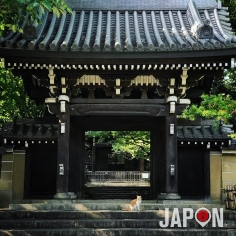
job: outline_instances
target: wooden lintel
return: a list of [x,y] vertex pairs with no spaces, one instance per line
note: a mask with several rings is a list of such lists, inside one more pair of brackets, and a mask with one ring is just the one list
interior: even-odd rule
[[165,116],[166,112],[165,105],[147,104],[119,104],[115,103],[103,104],[92,104],[86,103],[88,104],[71,104],[70,107],[70,115],[73,116]]
[[[166,116],[166,112],[170,112],[166,110],[166,103],[165,99],[78,99],[74,98],[76,99],[71,99],[70,104],[70,115],[73,116],[133,116]],[[59,104],[55,103],[51,103],[53,104],[48,104],[48,108],[51,113],[55,114],[59,114],[60,110]],[[176,110],[175,108],[176,115],[180,115],[187,105],[185,104],[176,104]]]
[[87,99],[75,98],[71,98],[70,103],[71,104],[124,104],[128,105],[141,104],[150,104],[154,105],[161,104],[166,104],[166,100],[164,99]]

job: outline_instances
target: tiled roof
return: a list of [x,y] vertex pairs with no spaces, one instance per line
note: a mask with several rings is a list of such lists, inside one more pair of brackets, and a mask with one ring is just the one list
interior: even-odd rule
[[224,130],[216,130],[213,125],[204,125],[200,126],[178,126],[177,129],[177,138],[180,139],[189,139],[187,140],[196,139],[194,140],[199,139],[230,139],[228,136],[229,133],[233,133],[232,132]]
[[[89,9],[88,6],[94,2],[99,2],[100,6],[99,10],[78,10],[59,18],[49,13],[42,16],[42,26],[37,28],[37,38],[29,40],[27,31],[23,36],[19,33],[13,33],[7,34],[0,38],[0,46],[7,49],[16,49],[50,51],[93,52],[131,52],[148,51],[152,52],[165,51],[178,51],[231,48],[235,47],[236,37],[232,35],[232,30],[229,21],[228,13],[226,8],[217,8],[214,0],[196,1],[196,5],[192,0],[188,1],[157,1],[159,0],[147,1],[151,4],[149,5],[143,0],[139,10],[130,10],[131,1],[114,1],[114,6],[112,1],[93,1],[86,0],[82,1],[70,1],[76,6],[82,3],[81,9]],[[154,7],[146,11],[146,6],[153,5],[162,6],[163,11]],[[177,3],[184,7],[185,10],[175,10]],[[124,8],[117,10],[113,10],[119,8],[118,4]],[[166,10],[170,7],[171,10]]]
[[[2,138],[6,138],[10,140],[57,140],[58,128],[57,123],[44,123],[46,124],[36,122],[32,119],[26,120],[28,119],[20,119],[15,121],[12,123],[5,123],[0,130],[0,134]],[[233,132],[232,127],[224,126],[224,125],[218,130],[215,129],[213,125],[178,125],[177,128],[177,136],[178,140],[197,140],[202,139],[206,140],[229,139],[228,134]]]
[[217,129],[214,120],[208,119],[201,119],[199,118],[194,121],[191,121],[184,119],[179,118],[177,124],[178,122],[177,131],[177,136],[179,140],[188,139],[188,140],[199,139],[229,139],[231,138],[227,135],[234,133],[233,126],[234,125],[228,124],[228,125],[221,122],[223,121],[219,122]]
[[0,130],[0,134],[2,138],[6,138],[16,140],[57,140],[58,129],[58,125],[49,123],[45,124],[41,123],[38,123],[31,119],[21,119],[17,120],[12,123],[4,123],[1,129]]
[[[171,10],[176,9],[174,10],[186,9],[188,4],[188,0],[134,0],[81,0],[67,0],[67,3],[73,8],[71,9],[80,10]],[[196,0],[196,4],[199,9],[205,9],[215,7],[217,7],[217,1],[213,0]]]

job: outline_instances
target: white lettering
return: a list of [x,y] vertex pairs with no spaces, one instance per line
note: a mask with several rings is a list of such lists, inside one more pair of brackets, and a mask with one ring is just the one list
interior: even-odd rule
[[164,221],[160,221],[159,223],[160,227],[164,228],[168,227],[169,223],[169,209],[167,208],[165,208],[165,223],[162,222]]
[[[189,219],[193,219],[193,209],[189,208],[183,208],[183,227],[187,227],[187,220]],[[187,214],[189,211],[189,215]]]
[[[165,228],[167,228],[170,223],[170,227],[187,227],[188,220],[193,219],[194,217],[194,212],[192,208],[183,208],[183,226],[181,226],[181,221],[180,217],[179,210],[178,208],[174,208],[172,213],[172,217],[171,218],[169,208],[165,208],[165,220],[159,222],[160,227]],[[203,227],[212,219],[212,226],[213,228],[218,227],[224,227],[223,217],[224,217],[223,211],[223,207],[218,210],[217,208],[212,208],[212,214],[208,209],[204,208],[199,208],[195,213],[195,220]]]
[[174,227],[174,226],[176,223],[178,227],[181,227],[181,222],[178,208],[174,208],[173,211],[173,213],[170,227]]
[[216,222],[217,220],[218,227],[223,227],[223,208],[220,208],[220,215],[218,212],[217,208],[212,208],[212,227],[216,227]]

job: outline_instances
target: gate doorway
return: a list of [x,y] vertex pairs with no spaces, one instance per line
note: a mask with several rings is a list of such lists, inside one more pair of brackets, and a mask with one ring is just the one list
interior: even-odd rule
[[[158,162],[160,162],[161,157],[165,155],[165,146],[163,143],[164,139],[165,123],[165,119],[162,117],[158,117],[126,116],[128,117],[120,116],[109,116],[111,117],[106,117],[71,117],[71,127],[73,127],[73,140],[78,140],[77,141],[71,150],[74,150],[74,153],[71,153],[70,158],[76,159],[78,163],[80,159],[80,161],[77,165],[78,169],[74,170],[77,176],[73,184],[75,185],[74,187],[78,189],[84,189],[84,185],[86,181],[84,177],[82,182],[82,178],[81,173],[84,173],[86,164],[84,161],[82,166],[81,159],[81,154],[83,154],[83,161],[86,160],[85,142],[77,142],[82,139],[78,138],[83,136],[85,141],[85,134],[88,130],[99,131],[99,130],[106,131],[112,130],[121,131],[148,131],[150,134],[150,170],[149,174],[150,178],[150,186],[148,189],[149,199],[156,199],[158,194],[160,191],[160,178],[157,176],[161,174],[158,170]],[[127,191],[131,192],[135,198],[137,190],[127,189]],[[104,163],[98,165],[103,169],[109,162],[105,161]],[[71,165],[70,168],[75,168],[76,165]],[[71,175],[70,180],[71,184],[73,180]],[[80,158],[78,160],[78,153],[80,154]],[[123,190],[126,186],[122,186]],[[75,139],[75,135],[78,137]],[[128,188],[132,188],[129,185]],[[126,197],[130,199],[130,196]],[[87,194],[85,190],[85,195]],[[83,151],[80,150],[83,148]],[[126,198],[125,196],[122,198]]]
[[150,170],[150,131],[88,131],[85,135],[86,139],[85,142],[86,156],[85,165],[87,170],[92,171],[138,171],[142,172]]
[[150,199],[150,131],[89,131],[84,135],[86,136],[85,145],[86,150],[85,169],[85,183],[87,198],[100,199],[108,198],[113,199],[117,198],[122,199],[127,198],[131,199],[138,195],[142,195],[143,199]]

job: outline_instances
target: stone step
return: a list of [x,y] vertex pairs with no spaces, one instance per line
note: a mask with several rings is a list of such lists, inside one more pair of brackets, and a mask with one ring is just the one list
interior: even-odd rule
[[[91,202],[73,203],[67,201],[63,202],[59,202],[43,203],[19,204],[11,204],[8,209],[15,210],[73,210],[84,211],[105,210],[124,210],[124,211],[129,209],[129,205],[128,201],[98,202]],[[182,203],[170,204],[166,203],[160,204],[152,202],[146,201],[142,201],[142,203],[140,207],[140,210],[144,211],[149,210],[163,210],[167,208],[172,209],[177,207],[181,212],[183,208],[192,208],[196,210],[200,208],[206,208],[210,210],[213,208],[221,208],[225,209],[225,206],[221,204],[193,204],[189,203],[181,204]]]
[[[17,200],[13,200],[13,204],[26,204],[41,203],[45,203],[49,204],[54,203],[70,203],[77,204],[75,203],[84,204],[99,204],[104,203],[115,204],[119,203],[120,204],[125,204],[129,203],[132,199],[124,199],[120,198],[122,199],[114,199],[116,200],[110,199],[89,200],[79,199],[66,200],[52,199],[31,199]],[[162,204],[177,205],[191,205],[208,204],[223,205],[221,201],[215,201],[195,200],[148,200],[142,200],[142,204],[151,204],[153,205],[158,204],[158,205]]]
[[8,235],[21,236],[29,235],[40,236],[44,235],[51,236],[69,236],[67,235],[74,236],[153,236],[151,235],[160,236],[190,236],[236,236],[236,229],[178,229],[174,228],[170,230],[171,229],[157,229],[137,228],[129,229],[131,228],[113,229],[90,229],[86,228],[82,229],[73,229],[67,228],[69,229],[36,229],[20,230],[16,229],[10,230],[0,230],[0,236],[10,236]]
[[[71,220],[78,219],[101,219],[99,220],[106,219],[165,219],[165,211],[163,210],[139,211],[112,211],[108,210],[90,211],[66,211],[62,210],[56,211],[57,210],[47,211],[38,211],[22,210],[18,211],[12,210],[0,210],[0,220],[3,219],[36,219],[34,220],[47,219],[49,220],[54,219],[67,219]],[[225,220],[236,220],[236,213],[232,211],[226,210],[223,212]],[[169,211],[169,218],[173,217],[172,216],[172,211]],[[181,218],[183,214],[180,212],[179,214]]]
[[[160,221],[163,221],[160,219],[98,219],[94,220],[88,219],[55,219],[51,220],[47,219],[4,219],[0,219],[0,229],[8,230],[13,229],[55,229],[59,228],[63,229],[72,228],[80,229],[85,228],[102,228],[106,229],[111,228],[113,229],[118,228],[154,228],[156,229],[161,228]],[[222,229],[236,229],[236,220],[224,220],[224,223]],[[194,220],[187,220],[187,228],[202,229],[202,227]],[[171,226],[171,222],[169,220],[169,224],[167,228],[177,228],[177,226],[184,228],[183,221],[176,223]],[[203,229],[208,229],[215,228],[210,221]]]
[[150,198],[150,186],[148,187],[144,186],[140,187],[136,186],[137,187],[127,186],[107,186],[93,187],[89,186],[91,187],[86,187],[85,190],[87,197],[91,199],[122,199],[120,198],[127,199],[131,199],[136,197],[136,195],[142,195],[142,198],[146,200],[149,200]]

